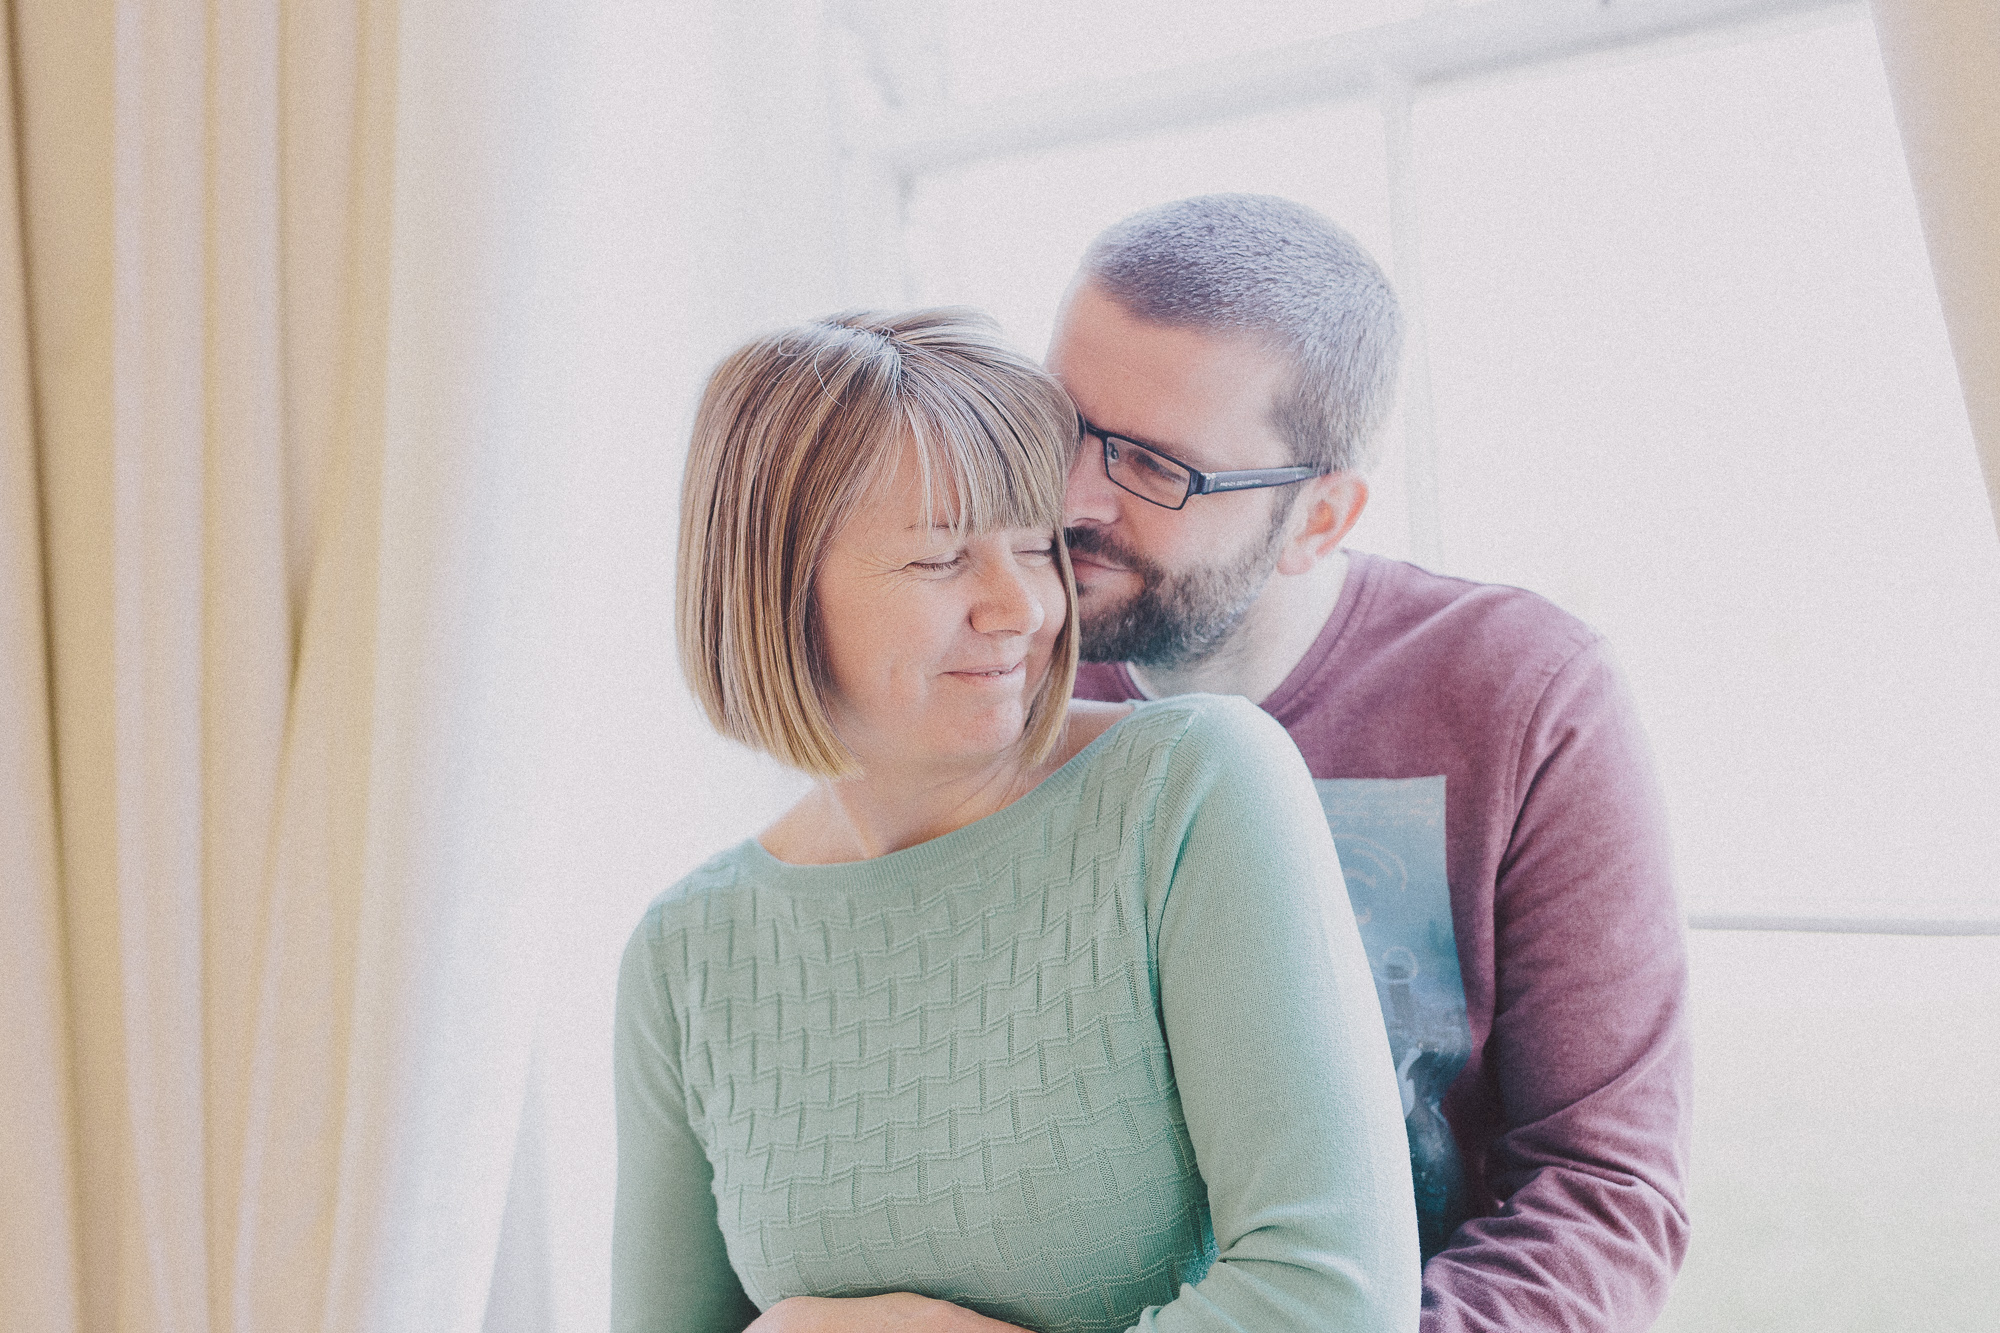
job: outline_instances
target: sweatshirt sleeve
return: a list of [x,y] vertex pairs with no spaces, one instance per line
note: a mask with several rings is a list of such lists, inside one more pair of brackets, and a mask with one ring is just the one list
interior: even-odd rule
[[617,1144],[617,1181],[612,1250],[611,1326],[615,1333],[736,1333],[757,1317],[758,1310],[745,1296],[727,1257],[718,1225],[710,1162],[689,1121],[679,1070],[680,1035],[658,953],[662,904],[654,904],[628,942],[620,967],[614,1037],[614,1074]]
[[1143,1316],[1138,1328],[1159,1333],[1234,1330],[1347,1330],[1388,1333],[1417,1326],[1420,1277],[1414,1202],[1399,1098],[1379,1007],[1330,838],[1305,765],[1281,727],[1245,701],[1207,701],[1170,763],[1149,845],[1157,907],[1157,992],[1174,1074],[1212,1217],[1217,1259],[1202,1280]]
[[1600,642],[1579,649],[1553,676],[1527,721],[1515,776],[1514,827],[1495,885],[1495,1010],[1486,1056],[1501,1115],[1486,1152],[1485,1177],[1499,1211],[1464,1223],[1425,1268],[1423,1333],[1497,1333],[1524,1329],[1635,1333],[1652,1325],[1684,1253],[1689,1227],[1684,1201],[1691,1081],[1683,926],[1672,886],[1663,812],[1642,730]]

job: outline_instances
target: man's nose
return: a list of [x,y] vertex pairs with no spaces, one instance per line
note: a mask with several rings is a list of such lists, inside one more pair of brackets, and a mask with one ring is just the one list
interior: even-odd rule
[[1104,470],[1102,442],[1095,437],[1086,437],[1069,472],[1065,491],[1064,526],[1107,525],[1117,520],[1120,491],[1110,481]]

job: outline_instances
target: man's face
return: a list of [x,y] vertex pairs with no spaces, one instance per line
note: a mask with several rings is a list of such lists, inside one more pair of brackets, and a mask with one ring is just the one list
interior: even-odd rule
[[[1088,438],[1069,476],[1065,518],[1079,596],[1084,659],[1098,661],[1126,660],[1167,669],[1200,662],[1222,645],[1269,578],[1282,542],[1293,492],[1287,487],[1193,496],[1180,511],[1165,509],[1118,488],[1105,476],[1100,442]],[[1270,409],[1285,370],[1279,358],[1251,341],[1137,320],[1095,288],[1085,283],[1073,289],[1059,316],[1047,364],[1094,427],[1148,444],[1201,471],[1283,467],[1294,461],[1269,422]]]

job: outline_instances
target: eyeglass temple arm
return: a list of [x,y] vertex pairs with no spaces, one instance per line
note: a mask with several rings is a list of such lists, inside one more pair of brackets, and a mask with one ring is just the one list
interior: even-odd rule
[[1319,469],[1307,467],[1287,467],[1274,469],[1237,470],[1212,473],[1197,473],[1189,494],[1204,494],[1284,484],[1305,480],[1321,474]]

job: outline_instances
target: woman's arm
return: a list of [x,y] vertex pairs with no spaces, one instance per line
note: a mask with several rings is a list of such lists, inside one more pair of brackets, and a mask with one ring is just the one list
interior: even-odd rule
[[881,1296],[850,1298],[793,1297],[779,1302],[753,1323],[745,1333],[1030,1333],[1018,1326],[996,1320],[951,1303],[910,1293],[895,1293]]
[[1177,748],[1148,848],[1171,872],[1156,875],[1158,995],[1180,1097],[1212,1212],[1218,1259],[1203,1280],[1141,1318],[1141,1330],[1345,1329],[1378,1333],[1416,1329],[1420,1297],[1420,1260],[1406,1136],[1384,1025],[1327,826],[1303,762],[1279,725],[1243,700],[1208,700]]
[[626,947],[620,970],[614,1052],[618,1168],[613,1235],[611,1305],[613,1333],[738,1333],[759,1316],[730,1267],[716,1218],[709,1160],[689,1125],[679,1072],[679,1029],[654,951],[661,907],[657,904],[645,916]]

